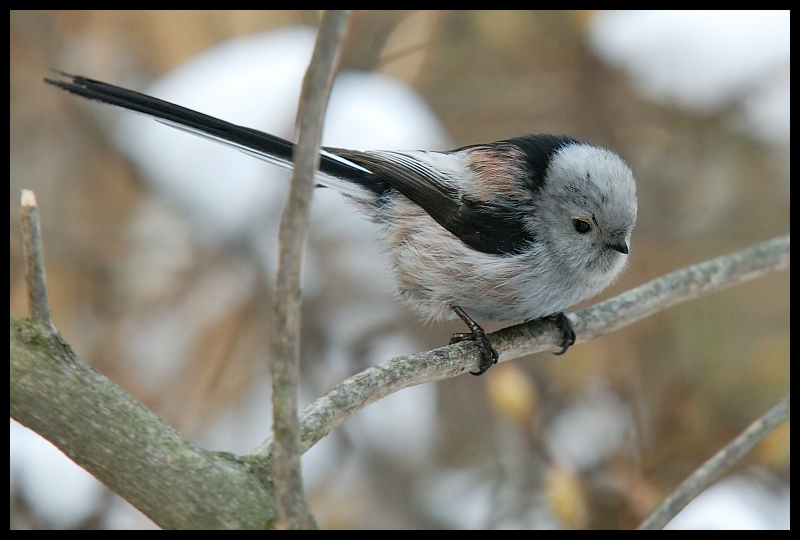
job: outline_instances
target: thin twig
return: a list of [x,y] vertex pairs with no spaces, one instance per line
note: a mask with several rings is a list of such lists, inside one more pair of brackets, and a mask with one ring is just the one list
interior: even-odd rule
[[704,464],[685,480],[681,484],[637,529],[644,530],[660,530],[666,525],[690,502],[696,497],[721,475],[735,464],[770,433],[790,417],[790,395],[787,395],[784,399],[752,424],[732,441]]
[[300,468],[299,422],[297,416],[297,391],[299,374],[300,310],[301,303],[300,280],[303,250],[308,231],[310,199],[315,184],[314,177],[318,165],[323,120],[349,16],[347,11],[325,11],[322,18],[312,59],[304,80],[298,112],[298,142],[294,152],[294,170],[288,198],[281,220],[279,235],[280,252],[275,301],[275,315],[272,334],[273,397],[273,430],[276,436],[276,445],[274,457],[274,480],[278,517],[278,528],[306,528],[315,526],[306,505]]
[[[675,271],[618,296],[570,315],[579,342],[589,340],[685,301],[720,290],[729,286],[788,268],[790,263],[790,236],[786,235],[728,255]],[[472,342],[463,342],[434,350],[393,359],[383,364],[371,367],[344,381],[306,407],[301,414],[301,445],[304,452],[359,410],[379,399],[407,387],[455,376],[476,368],[480,361],[480,355]],[[561,335],[555,324],[546,318],[499,330],[488,336],[499,353],[501,362],[555,348]],[[271,452],[272,437],[268,437],[252,452],[265,455]]]
[[57,331],[51,319],[45,271],[43,257],[43,249],[41,231],[38,215],[38,208],[34,192],[29,190],[21,190],[21,213],[25,277],[28,296],[28,310],[30,319],[42,324],[44,335],[48,337],[55,335]]

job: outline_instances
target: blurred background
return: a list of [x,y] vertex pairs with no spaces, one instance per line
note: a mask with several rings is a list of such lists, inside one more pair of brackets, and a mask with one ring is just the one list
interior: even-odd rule
[[[77,353],[179,429],[208,448],[246,454],[270,432],[269,334],[278,222],[289,174],[248,156],[128,113],[73,97],[41,82],[52,67],[139,90],[230,121],[292,138],[300,84],[313,44],[319,12],[10,12],[10,313],[26,317],[19,219],[19,189],[35,190],[40,207],[53,321]],[[354,12],[322,143],[360,149],[446,149],[533,133],[570,134],[610,148],[626,159],[638,180],[639,210],[627,271],[595,302],[676,270],[789,232],[789,12]],[[557,356],[546,353],[499,365],[480,378],[465,376],[403,390],[360,411],[303,457],[303,472],[312,511],[323,528],[634,528],[681,481],[789,391],[789,272],[783,272],[686,303]],[[304,275],[301,405],[306,405],[348,376],[392,357],[443,346],[461,323],[424,324],[393,300],[390,275],[371,224],[331,190],[316,190]],[[148,528],[152,523],[35,434],[10,421],[11,528]],[[789,528],[789,426],[787,422],[673,522],[675,528]]]

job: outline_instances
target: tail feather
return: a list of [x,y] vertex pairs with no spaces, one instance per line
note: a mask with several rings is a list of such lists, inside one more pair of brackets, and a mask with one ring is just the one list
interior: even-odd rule
[[[84,77],[57,72],[68,80],[44,79],[49,83],[73,94],[147,115],[166,125],[233,147],[255,157],[286,168],[292,168],[293,143],[279,137],[257,130],[233,124],[151,96]],[[318,179],[320,183],[357,198],[374,198],[387,188],[370,171],[329,151],[322,149]]]

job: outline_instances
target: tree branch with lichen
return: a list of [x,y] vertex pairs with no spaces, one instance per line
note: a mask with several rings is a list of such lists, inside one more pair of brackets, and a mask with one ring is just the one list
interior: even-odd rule
[[[23,228],[26,266],[27,286],[39,289],[31,294],[30,319],[23,321],[10,318],[10,416],[49,440],[64,453],[164,528],[264,528],[277,524],[272,458],[261,455],[238,456],[203,449],[177,431],[122,389],[82,361],[53,329],[46,300],[42,250],[34,197],[23,197],[23,218],[30,221]],[[580,342],[589,340],[680,303],[750,280],[790,268],[790,237],[786,235],[700,264],[672,272],[623,294],[570,315]],[[300,418],[300,449],[302,453],[360,409],[382,397],[409,386],[456,376],[477,366],[480,356],[471,343],[465,342],[423,353],[393,359],[349,378],[307,407]],[[664,520],[695,494],[750,449],[789,414],[788,397],[688,479],[657,512],[657,519]],[[490,336],[503,362],[554,347],[561,335],[550,320],[538,320],[497,331]],[[267,439],[254,453],[270,455],[271,439]]]

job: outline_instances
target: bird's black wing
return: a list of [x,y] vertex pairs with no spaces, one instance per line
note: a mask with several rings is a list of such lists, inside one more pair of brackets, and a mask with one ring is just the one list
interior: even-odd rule
[[368,169],[381,180],[420,206],[438,223],[472,248],[485,253],[501,255],[522,253],[535,237],[524,226],[522,214],[513,208],[472,200],[458,192],[441,171],[411,156],[398,152],[361,152],[331,148],[329,151]]

